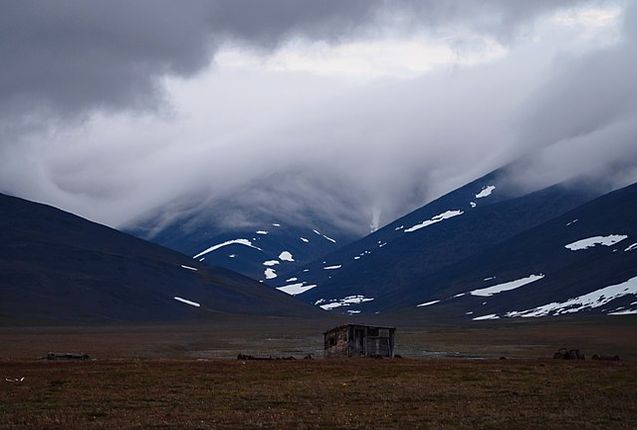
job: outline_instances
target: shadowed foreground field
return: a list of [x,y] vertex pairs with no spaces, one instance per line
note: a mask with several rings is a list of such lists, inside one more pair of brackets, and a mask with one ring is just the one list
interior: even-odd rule
[[[177,429],[238,428],[589,428],[637,428],[637,318],[551,319],[474,323],[457,326],[411,319],[378,321],[397,326],[397,349],[406,359],[382,360],[369,359],[353,360],[236,361],[237,353],[302,357],[309,352],[321,357],[322,331],[343,321],[236,318],[229,317],[201,323],[170,326],[36,327],[0,327],[0,429],[98,428]],[[581,348],[589,359],[594,354],[621,355],[621,362],[550,360],[559,347]],[[49,362],[36,359],[50,351],[88,353],[97,360],[85,362]]]
[[21,383],[3,383],[0,393],[0,427],[5,428],[277,428],[629,428],[637,428],[637,364],[630,362],[573,362],[545,360],[506,360],[414,359],[333,361],[329,360],[263,362],[227,360],[132,360],[128,359],[69,363],[34,361],[1,362],[1,375],[26,379]]

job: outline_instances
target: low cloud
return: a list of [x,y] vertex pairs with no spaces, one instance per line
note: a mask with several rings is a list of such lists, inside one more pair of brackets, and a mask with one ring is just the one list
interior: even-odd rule
[[[123,225],[157,213],[165,221],[210,207],[232,226],[280,216],[292,221],[332,219],[351,232],[364,233],[375,219],[382,224],[490,170],[530,153],[531,161],[510,180],[520,186],[534,188],[583,174],[606,178],[609,188],[635,181],[636,90],[629,84],[636,73],[634,7],[620,14],[625,24],[609,22],[608,12],[559,23],[548,17],[574,6],[576,2],[425,2],[400,2],[390,9],[387,2],[191,2],[186,9],[173,2],[137,2],[130,8],[116,2],[107,7],[73,3],[16,3],[1,23],[0,54],[13,54],[11,66],[0,78],[0,110],[14,121],[0,121],[0,190],[54,204],[111,225]],[[303,50],[297,50],[295,67],[267,68],[268,60],[286,50],[320,41],[334,47],[383,39],[388,31],[398,43],[418,35],[452,48],[458,57],[426,71],[361,80],[354,75],[312,73],[312,67],[302,67]],[[494,41],[503,51],[501,55],[480,57],[484,39]],[[233,50],[241,61],[230,65],[214,61],[216,55]],[[594,6],[622,10],[617,3],[596,2]],[[478,55],[478,61],[463,62],[463,57]]]

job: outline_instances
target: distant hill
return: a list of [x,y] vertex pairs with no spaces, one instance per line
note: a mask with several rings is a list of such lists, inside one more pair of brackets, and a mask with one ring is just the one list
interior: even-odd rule
[[[223,267],[264,282],[284,282],[289,274],[315,259],[334,251],[369,232],[370,226],[357,225],[345,215],[324,208],[325,201],[314,201],[302,193],[305,188],[312,188],[316,184],[297,186],[300,190],[281,187],[282,183],[308,180],[301,174],[293,175],[282,173],[269,176],[229,195],[221,195],[210,201],[200,197],[185,197],[179,201],[153,211],[125,228],[131,234],[178,251],[194,258],[194,260],[212,267]],[[329,190],[314,191],[330,202],[329,206],[347,212],[349,203],[345,201],[333,201]]]
[[0,322],[4,324],[48,322],[66,323],[87,322],[164,321],[204,318],[214,312],[271,315],[311,315],[319,313],[315,309],[244,276],[225,269],[208,267],[182,254],[90,221],[52,207],[0,194]]
[[372,234],[307,265],[294,275],[296,286],[291,283],[277,285],[281,290],[299,292],[298,297],[307,302],[321,306],[325,309],[352,312],[368,309],[380,311],[394,307],[404,297],[411,297],[415,294],[426,295],[430,287],[423,280],[474,255],[480,255],[492,247],[566,212],[595,197],[595,193],[572,185],[558,185],[522,195],[508,186],[506,171],[498,170],[466,185],[393,222]]
[[417,309],[421,313],[432,313],[454,318],[488,319],[532,317],[598,313],[620,315],[637,313],[637,183],[595,199],[545,223],[525,231],[499,244],[421,279],[420,288],[379,298],[380,303],[386,300],[395,309],[416,309],[418,304],[432,303]]

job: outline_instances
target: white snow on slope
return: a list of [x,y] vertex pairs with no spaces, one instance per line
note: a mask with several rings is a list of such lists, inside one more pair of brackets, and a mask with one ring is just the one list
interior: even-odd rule
[[417,305],[417,307],[424,307],[428,306],[433,305],[440,302],[440,300],[435,300],[431,301],[423,303]]
[[286,283],[289,282],[293,282],[298,281],[298,278],[296,277],[292,277],[294,278],[290,278],[285,281]]
[[333,243],[336,243],[336,240],[324,234],[322,234],[322,237],[329,241]]
[[301,241],[303,241],[305,243],[309,243],[309,240],[307,238],[301,237],[300,236]]
[[566,226],[570,226],[576,223],[577,221],[578,223],[578,219],[575,219],[571,221],[566,224]]
[[256,234],[263,235],[267,235],[268,233],[269,232],[264,230],[263,230],[256,231]]
[[231,240],[224,242],[220,244],[214,245],[199,253],[192,258],[195,259],[221,248],[230,245],[237,244],[242,245],[256,249],[262,252],[262,249],[258,247],[253,245],[251,241],[246,239],[234,239],[236,240]]
[[294,262],[293,256],[289,251],[284,251],[280,253],[279,258],[282,261]]
[[274,269],[270,268],[269,268],[264,271],[264,274],[267,280],[273,279],[277,277],[276,271]]
[[616,316],[623,315],[630,315],[637,314],[637,309],[635,310],[625,310],[608,313],[608,315],[612,315]]
[[477,204],[475,202],[471,201],[470,204],[471,208],[473,208],[477,207]]
[[326,270],[334,270],[339,269],[343,266],[341,265],[335,265],[331,266],[327,266],[322,269]]
[[198,271],[198,269],[196,268],[184,265],[181,265],[182,268],[193,271]]
[[637,243],[634,243],[632,244],[625,249],[624,251],[630,251],[637,250]]
[[278,223],[273,223],[272,226],[276,227],[280,227],[282,226]]
[[496,187],[492,185],[488,185],[488,186],[483,187],[481,191],[477,194],[475,196],[476,199],[487,197],[492,194]]
[[293,296],[301,294],[307,291],[316,287],[316,284],[309,285],[305,285],[302,281],[301,283],[297,283],[280,287],[277,287],[277,291],[278,290]]
[[456,216],[464,214],[464,212],[460,210],[450,210],[434,216],[430,219],[422,222],[404,230],[404,231],[408,233],[413,232],[431,225]]
[[189,300],[176,296],[175,295],[174,300],[175,300],[194,307],[200,307],[200,304],[196,302]]
[[262,264],[265,266],[272,267],[272,266],[280,264],[281,263],[277,260],[267,260],[269,261],[264,261]]
[[544,278],[545,276],[543,273],[538,275],[532,274],[530,276],[516,280],[504,283],[499,284],[484,288],[470,291],[469,294],[476,296],[488,297],[501,292],[513,290],[528,284],[539,280]]
[[315,229],[313,229],[313,232],[318,235],[321,236],[327,240],[332,242],[335,243],[336,243],[336,240],[322,233]]
[[485,315],[476,317],[473,318],[474,321],[489,320],[495,320],[501,318],[495,314],[487,314],[489,315]]
[[597,245],[611,246],[626,239],[628,236],[625,235],[613,234],[606,236],[596,236],[584,239],[565,245],[565,248],[569,249],[573,251],[588,249]]
[[[349,306],[353,304],[359,304],[365,302],[373,301],[375,298],[368,298],[363,295],[351,295],[353,296],[348,296],[341,299],[330,299],[329,303],[319,306],[325,310],[330,310],[345,306]],[[323,303],[326,301],[324,299],[321,299],[314,303],[316,304]]]
[[506,314],[507,317],[538,317],[550,315],[560,315],[578,312],[585,309],[591,309],[601,307],[618,298],[628,295],[637,295],[637,277],[634,277],[622,283],[605,287],[577,297],[571,298],[564,302],[554,302],[531,309],[520,311],[511,311]]

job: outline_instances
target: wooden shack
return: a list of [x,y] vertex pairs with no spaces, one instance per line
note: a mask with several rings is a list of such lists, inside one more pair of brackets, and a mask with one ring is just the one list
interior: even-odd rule
[[394,357],[394,344],[395,328],[363,325],[347,324],[332,329],[324,333],[324,358],[352,357]]

